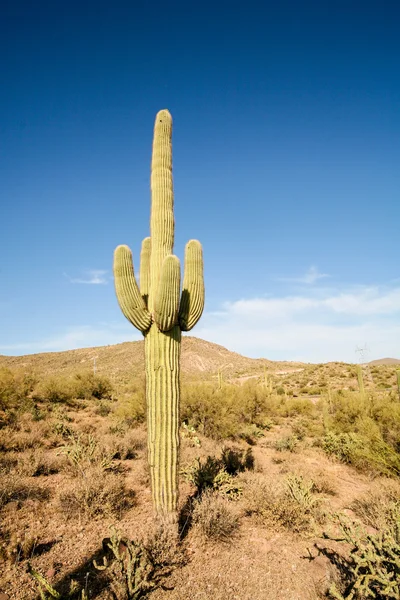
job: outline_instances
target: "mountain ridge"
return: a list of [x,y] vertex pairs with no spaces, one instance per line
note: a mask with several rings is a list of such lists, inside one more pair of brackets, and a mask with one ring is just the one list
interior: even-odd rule
[[[0,367],[24,368],[33,370],[39,374],[61,373],[66,375],[79,370],[93,369],[96,361],[96,372],[109,376],[122,376],[129,373],[144,371],[144,341],[140,340],[112,345],[83,348],[58,352],[49,352],[17,356],[10,356],[0,355]],[[214,374],[220,371],[229,376],[239,375],[249,373],[261,372],[265,369],[271,372],[284,369],[292,370],[307,363],[284,361],[273,361],[263,358],[250,358],[229,350],[222,346],[193,336],[182,336],[181,370],[184,375],[200,376]]]

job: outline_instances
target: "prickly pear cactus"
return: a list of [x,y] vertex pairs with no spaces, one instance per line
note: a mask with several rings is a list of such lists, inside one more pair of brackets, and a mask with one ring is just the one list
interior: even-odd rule
[[140,290],[135,278],[131,251],[126,245],[118,246],[114,254],[114,275],[117,298],[123,314],[145,337],[146,388],[148,443],[148,457],[150,469],[153,502],[156,512],[166,520],[174,522],[177,517],[178,494],[179,434],[180,361],[181,331],[189,331],[199,320],[204,307],[203,261],[201,244],[196,240],[190,240],[186,246],[182,293],[180,283],[180,261],[173,253],[174,233],[172,162],[172,117],[166,109],[157,114],[155,122],[151,171],[151,204],[150,237],[144,239],[141,251]]

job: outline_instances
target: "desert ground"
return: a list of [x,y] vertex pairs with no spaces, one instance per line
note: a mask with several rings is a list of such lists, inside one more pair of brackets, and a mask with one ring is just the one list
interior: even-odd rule
[[361,366],[339,363],[317,365],[249,359],[202,340],[186,336],[183,341],[182,368],[180,491],[180,520],[177,527],[160,524],[153,514],[147,460],[142,342],[65,352],[16,357],[0,357],[0,599],[20,600],[60,598],[126,600],[140,598],[180,600],[290,600],[400,598],[400,402],[395,361],[388,359]]

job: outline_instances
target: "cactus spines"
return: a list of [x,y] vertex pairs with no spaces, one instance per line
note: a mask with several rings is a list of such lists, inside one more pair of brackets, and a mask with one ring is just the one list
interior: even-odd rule
[[147,307],[150,285],[150,264],[151,242],[151,238],[147,236],[142,242],[140,258],[140,292],[144,301]]
[[179,323],[182,331],[188,331],[193,328],[200,318],[204,307],[204,290],[203,267],[203,257],[201,244],[196,240],[190,240],[187,244],[185,249],[184,278],[181,301],[179,311]]
[[164,260],[161,272],[154,309],[154,319],[160,331],[168,331],[177,323],[180,299],[180,261],[175,255],[169,255]]
[[151,316],[140,293],[135,277],[131,250],[125,245],[121,245],[116,248],[114,255],[114,278],[116,291],[121,310],[126,318],[138,329],[143,332],[147,330],[151,324]]
[[180,295],[180,261],[173,253],[174,232],[172,162],[172,119],[168,110],[161,110],[155,118],[151,172],[151,190],[152,196],[150,226],[151,236],[143,240],[141,252],[140,291],[135,279],[131,252],[127,246],[120,246],[115,250],[114,267],[116,294],[123,313],[145,336],[146,389],[148,442],[148,457],[150,469],[153,503],[158,515],[169,521],[176,521],[178,500],[179,428],[179,374],[181,331],[188,331],[198,322],[204,307],[203,261],[201,244],[196,240],[190,240],[186,246],[183,287]]

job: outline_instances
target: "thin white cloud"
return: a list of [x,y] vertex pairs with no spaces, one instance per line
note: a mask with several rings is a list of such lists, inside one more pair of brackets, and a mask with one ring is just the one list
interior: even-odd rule
[[64,273],[64,275],[69,279],[70,283],[79,284],[88,284],[92,285],[107,284],[108,282],[106,275],[108,271],[102,270],[86,270],[83,277],[79,278],[72,278]]
[[284,360],[299,360],[307,362],[345,361],[356,362],[358,358],[355,352],[356,347],[367,342],[371,352],[371,359],[386,356],[400,357],[400,288],[383,288],[375,286],[333,292],[328,290],[322,290],[317,293],[311,290],[306,294],[294,296],[243,299],[233,302],[226,302],[218,312],[206,312],[195,331],[195,335],[219,344],[248,356]]
[[143,339],[143,337],[137,330],[128,324],[101,323],[96,326],[78,326],[69,328],[65,332],[55,336],[32,342],[24,342],[0,346],[0,353],[15,354],[29,354],[43,352],[51,352],[69,350],[73,349],[97,346],[110,345],[135,340]]
[[279,278],[279,281],[311,285],[322,279],[329,277],[331,277],[327,274],[319,272],[317,266],[311,266],[303,276],[294,278],[284,277]]

